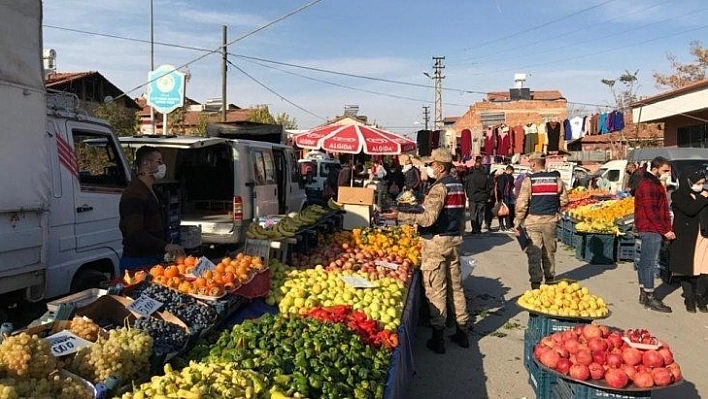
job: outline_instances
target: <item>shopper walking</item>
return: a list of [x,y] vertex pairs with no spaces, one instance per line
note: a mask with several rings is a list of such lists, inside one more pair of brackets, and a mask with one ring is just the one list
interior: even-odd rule
[[496,200],[504,203],[510,212],[505,216],[498,216],[500,231],[513,231],[513,224],[515,208],[514,181],[513,173],[515,168],[508,164],[503,173],[497,179],[495,187]]
[[668,159],[661,157],[656,157],[651,162],[635,192],[634,221],[636,230],[641,240],[641,251],[638,266],[638,278],[640,291],[639,303],[646,308],[660,312],[669,313],[673,310],[654,295],[654,270],[657,266],[662,243],[662,240],[674,240],[676,236],[672,228],[666,191],[666,189],[659,179],[665,180],[671,174],[671,166]]
[[427,347],[435,353],[445,353],[444,330],[446,322],[449,302],[457,323],[456,333],[451,337],[452,341],[464,348],[469,347],[468,328],[469,317],[462,285],[459,256],[462,242],[460,221],[464,215],[465,197],[463,186],[457,178],[451,176],[452,156],[448,150],[436,149],[432,151],[432,169],[436,182],[432,185],[425,198],[423,214],[411,214],[394,211],[386,216],[390,218],[397,218],[401,222],[418,224],[422,242],[422,260],[421,269],[425,295],[428,300],[430,309],[430,323],[432,327],[432,337],[427,342]]
[[476,234],[481,232],[482,225],[484,218],[485,208],[489,195],[489,181],[484,167],[481,162],[481,157],[478,158],[472,170],[467,176],[464,185],[466,195],[469,202],[471,225],[471,233]]
[[418,168],[413,165],[411,157],[407,155],[399,155],[399,160],[403,166],[402,171],[404,175],[404,185],[406,190],[413,191],[414,195],[419,199],[422,199],[422,195],[421,188],[422,185],[421,174]]
[[555,253],[557,248],[556,225],[560,215],[560,208],[568,203],[568,196],[564,185],[557,173],[546,171],[545,156],[534,154],[528,158],[532,173],[523,180],[517,200],[515,212],[515,226],[516,234],[519,235],[521,226],[524,226],[531,242],[526,249],[528,260],[528,271],[532,289],[539,288],[541,283],[545,279],[546,284],[554,282],[555,276]]
[[703,190],[706,179],[705,172],[697,169],[690,169],[681,174],[678,190],[674,191],[671,196],[674,216],[673,224],[676,240],[671,243],[669,262],[672,275],[679,280],[682,288],[686,310],[691,313],[695,313],[697,307],[703,312],[708,312],[706,304],[706,289],[708,285],[708,235],[708,227],[705,223],[708,219],[708,190]]

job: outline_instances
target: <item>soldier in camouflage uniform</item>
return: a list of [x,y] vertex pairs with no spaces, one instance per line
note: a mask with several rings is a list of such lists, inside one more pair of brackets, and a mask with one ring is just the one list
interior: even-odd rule
[[569,202],[566,189],[557,172],[549,172],[545,170],[545,157],[533,153],[529,158],[532,173],[525,177],[522,182],[516,204],[515,215],[515,228],[519,234],[518,230],[523,222],[531,242],[526,249],[528,260],[528,271],[532,289],[539,288],[543,279],[548,283],[553,283],[555,276],[555,253],[557,248],[556,225],[560,216],[560,208]]
[[398,217],[399,221],[407,223],[416,223],[423,242],[421,271],[425,294],[430,306],[432,337],[427,343],[428,348],[439,354],[445,353],[444,330],[447,317],[448,292],[452,293],[450,300],[457,324],[457,330],[451,339],[465,349],[469,346],[467,325],[469,320],[462,284],[459,258],[462,239],[461,235],[464,227],[464,212],[466,199],[463,186],[458,178],[450,175],[452,164],[452,155],[448,150],[436,149],[431,154],[435,180],[425,197],[423,214],[399,213],[395,212],[389,216]]

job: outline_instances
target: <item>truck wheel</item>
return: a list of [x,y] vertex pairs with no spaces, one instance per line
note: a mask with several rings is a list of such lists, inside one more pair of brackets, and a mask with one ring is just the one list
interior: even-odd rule
[[73,293],[81,291],[92,288],[99,288],[101,283],[106,280],[107,280],[106,275],[96,270],[90,269],[86,269],[84,270],[79,270],[72,280],[71,288],[71,292]]

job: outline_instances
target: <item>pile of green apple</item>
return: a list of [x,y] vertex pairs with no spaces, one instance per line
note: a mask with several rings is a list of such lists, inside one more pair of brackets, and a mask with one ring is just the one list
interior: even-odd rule
[[393,331],[399,326],[401,313],[404,306],[405,286],[403,282],[397,278],[385,277],[372,281],[377,286],[372,288],[355,288],[342,281],[342,276],[357,276],[368,279],[367,273],[355,272],[351,270],[335,271],[325,271],[323,265],[317,265],[314,269],[298,270],[291,270],[285,273],[285,279],[279,289],[282,298],[274,292],[272,300],[278,302],[279,309],[282,315],[290,314],[303,315],[313,308],[319,306],[351,305],[353,309],[362,311],[371,319],[378,321],[382,328]]

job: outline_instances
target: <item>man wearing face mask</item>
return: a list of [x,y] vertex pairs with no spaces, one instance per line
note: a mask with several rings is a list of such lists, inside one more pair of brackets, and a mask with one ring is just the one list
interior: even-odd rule
[[451,340],[464,348],[469,347],[468,331],[467,327],[469,320],[462,283],[459,258],[465,206],[465,195],[463,187],[459,179],[450,175],[452,167],[452,154],[446,149],[434,149],[431,155],[431,172],[436,182],[431,186],[424,200],[424,214],[413,214],[394,211],[384,217],[397,219],[404,223],[416,223],[422,239],[422,261],[421,268],[424,291],[430,307],[430,323],[432,327],[432,338],[427,341],[427,347],[434,352],[440,354],[445,353],[444,329],[447,317],[447,304],[450,303],[457,322],[457,329]]
[[160,205],[153,189],[153,184],[166,176],[166,166],[163,162],[161,153],[156,148],[148,146],[142,146],[135,153],[136,176],[124,190],[119,204],[120,220],[119,226],[123,237],[123,254],[120,265],[122,270],[128,270],[151,265],[162,261],[165,253],[175,256],[185,255],[182,246],[165,242],[165,230],[161,215]]
[[673,240],[677,237],[673,231],[669,211],[666,189],[662,182],[670,179],[671,167],[669,160],[662,157],[656,157],[651,162],[649,168],[639,183],[635,192],[634,222],[641,241],[641,250],[638,265],[638,276],[640,292],[639,303],[648,309],[665,313],[671,313],[672,309],[654,296],[654,270],[657,266],[662,243],[662,239]]

